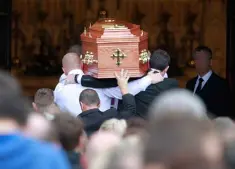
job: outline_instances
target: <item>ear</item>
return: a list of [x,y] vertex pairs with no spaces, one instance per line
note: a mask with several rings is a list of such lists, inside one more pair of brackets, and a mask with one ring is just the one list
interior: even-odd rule
[[63,72],[66,74],[65,72],[66,72],[64,67],[62,67]]
[[209,66],[213,66],[212,65],[213,62],[211,58],[209,61]]
[[168,65],[163,71],[166,73],[168,71],[169,67]]
[[100,101],[97,106],[99,109],[100,105]]
[[37,106],[33,101],[32,104],[33,108],[37,113],[38,111],[38,110]]
[[81,102],[79,102],[82,112],[84,108],[84,104]]

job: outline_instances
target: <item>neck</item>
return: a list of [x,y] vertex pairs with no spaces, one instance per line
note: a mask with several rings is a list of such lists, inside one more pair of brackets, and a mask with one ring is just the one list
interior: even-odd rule
[[86,106],[88,107],[84,107],[83,110],[84,111],[86,111],[94,109],[99,109],[99,107],[97,106]]
[[15,121],[7,119],[1,119],[0,122],[0,133],[3,134],[15,133],[16,132],[20,129],[20,127]]
[[210,70],[209,68],[209,70],[201,72],[198,73],[200,77],[202,77],[207,74]]
[[68,68],[66,73],[64,74],[67,75],[72,71],[75,70],[79,70],[77,69],[81,70],[81,67],[71,67],[73,68]]
[[165,72],[160,72],[163,77],[165,76]]

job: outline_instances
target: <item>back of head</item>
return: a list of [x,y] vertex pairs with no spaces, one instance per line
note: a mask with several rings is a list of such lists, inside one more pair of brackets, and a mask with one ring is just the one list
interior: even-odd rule
[[168,67],[170,63],[170,58],[169,54],[165,51],[160,49],[156,50],[152,53],[152,54],[150,58],[149,65],[150,63],[150,68],[155,69],[162,71]]
[[130,118],[132,119],[128,119],[127,122],[127,127],[130,128],[146,128],[147,124],[147,121],[142,118]]
[[142,156],[143,146],[141,141],[140,138],[136,137],[132,136],[134,137],[129,137],[124,139],[119,146],[115,147],[113,151],[110,154],[107,162],[102,169],[110,169],[108,168],[117,169],[142,169],[143,167],[142,161]]
[[71,46],[67,52],[68,53],[76,53],[78,57],[79,56],[82,54],[82,47],[79,45],[74,45],[72,46]]
[[42,115],[34,113],[32,113],[28,118],[28,122],[26,127],[25,134],[36,139],[37,139],[41,140],[55,143],[58,142],[58,134],[55,129],[55,128],[51,123],[51,122],[45,119]]
[[119,135],[122,136],[123,136],[126,130],[127,126],[127,124],[125,120],[119,120],[114,118],[109,120],[108,120],[103,123],[100,128],[101,131],[107,131],[114,132],[114,133]]
[[75,53],[67,53],[63,58],[62,60],[63,70],[66,75],[71,71],[75,69],[79,69],[81,68],[80,65],[80,60],[79,56]]
[[130,118],[132,119],[128,119],[127,122],[127,127],[124,137],[127,137],[135,135],[139,136],[143,136],[144,138],[144,136],[147,132],[147,123],[148,125],[147,121],[141,118]]
[[34,104],[35,104],[34,106],[36,110],[34,110],[40,113],[44,113],[48,107],[54,103],[54,95],[53,90],[52,90],[48,88],[40,88],[42,89],[38,89],[34,96]]
[[66,151],[73,151],[79,144],[79,139],[83,132],[83,124],[81,120],[68,113],[60,113],[55,115],[53,121],[52,121],[55,126],[56,130],[57,130],[59,139],[62,146]]
[[96,91],[92,89],[87,89],[83,90],[80,94],[79,101],[87,106],[96,106],[100,104],[100,100],[98,95]]
[[215,119],[214,118],[214,122],[216,127],[217,128],[221,130],[233,128],[235,127],[235,124],[231,118],[227,117],[219,117]]
[[102,131],[91,136],[90,141],[88,142],[86,154],[87,161],[89,166],[103,153],[108,151],[114,147],[120,144],[122,138],[114,133]]
[[213,121],[215,125],[215,127],[217,131],[222,138],[225,142],[231,142],[235,141],[235,134],[234,132],[235,128],[235,124],[232,119],[231,119],[227,117],[219,117],[213,120]]
[[163,116],[155,121],[155,123],[152,123],[150,127],[150,133],[145,144],[144,156],[145,166],[157,165],[161,166],[167,169],[175,169],[179,168],[184,169],[191,169],[198,168],[202,169],[211,168],[211,169],[221,162],[222,149],[222,145],[214,130],[212,123],[207,119],[200,119],[188,114],[188,115],[183,114],[179,115],[171,115],[173,114]]
[[184,89],[174,89],[165,92],[156,99],[152,104],[149,110],[150,119],[153,120],[157,119],[160,116],[166,114],[190,114],[195,116],[196,117],[202,118],[206,117],[207,110],[204,104],[199,97],[195,96],[190,92]]
[[8,119],[16,122],[20,125],[25,125],[27,121],[27,118],[30,112],[28,101],[25,97],[23,97],[21,89],[16,80],[9,74],[5,72],[1,71],[0,72],[0,120]]

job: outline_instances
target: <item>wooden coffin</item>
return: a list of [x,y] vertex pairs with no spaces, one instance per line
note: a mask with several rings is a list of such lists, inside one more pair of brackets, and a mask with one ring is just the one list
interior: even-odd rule
[[148,54],[148,33],[141,30],[139,25],[137,25],[113,19],[103,19],[98,21],[92,25],[86,30],[81,35],[83,55],[81,55],[81,59],[83,63],[83,72],[97,78],[114,78],[114,71],[119,71],[122,69],[128,70],[131,77],[137,77],[141,76],[145,73],[148,68],[149,55]]

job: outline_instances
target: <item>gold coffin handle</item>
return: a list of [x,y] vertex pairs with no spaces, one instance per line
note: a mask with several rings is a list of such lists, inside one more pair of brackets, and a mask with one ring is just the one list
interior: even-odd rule
[[80,55],[80,58],[83,64],[90,65],[95,64],[99,63],[97,62],[99,61],[94,59],[94,55],[93,52],[91,52],[87,51],[84,56],[84,59],[82,55]]
[[149,61],[150,57],[150,56],[147,50],[145,49],[143,50],[142,50],[139,57],[139,61],[143,64],[145,64]]

